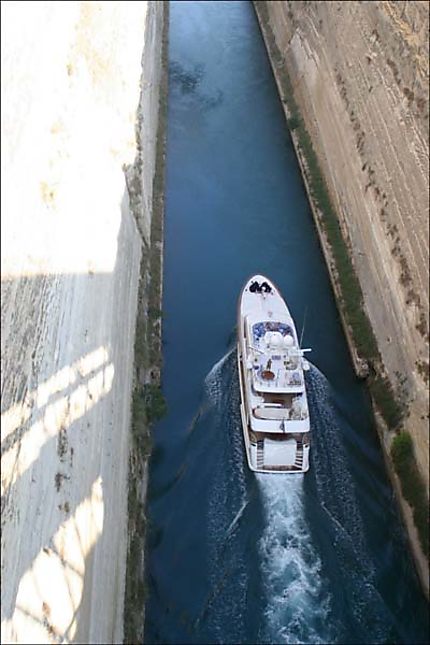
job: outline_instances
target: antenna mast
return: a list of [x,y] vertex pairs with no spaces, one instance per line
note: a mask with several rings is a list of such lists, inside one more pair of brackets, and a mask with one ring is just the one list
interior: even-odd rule
[[303,347],[302,346],[302,342],[305,326],[307,311],[307,305],[305,309],[303,323],[301,333],[299,345],[299,348]]

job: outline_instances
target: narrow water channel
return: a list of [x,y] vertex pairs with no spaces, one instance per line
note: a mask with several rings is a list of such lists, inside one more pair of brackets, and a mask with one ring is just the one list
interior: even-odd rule
[[[148,496],[149,530],[147,560],[148,600],[146,606],[145,642],[152,643],[426,643],[428,634],[427,606],[419,587],[387,480],[365,390],[354,376],[327,274],[267,56],[250,2],[171,2],[165,234],[163,389],[170,413],[155,427]],[[304,345],[312,348],[312,368],[308,381],[312,426],[311,470],[304,476],[254,476],[245,465],[240,419],[236,359],[234,351],[237,297],[245,280],[256,272],[266,274],[278,284],[300,329],[304,323]]]

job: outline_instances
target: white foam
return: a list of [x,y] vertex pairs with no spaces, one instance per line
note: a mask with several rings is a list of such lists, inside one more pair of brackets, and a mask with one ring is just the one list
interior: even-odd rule
[[242,505],[233,520],[230,524],[226,532],[226,535],[229,536],[232,532],[235,527],[242,516],[244,511],[247,506],[250,500],[246,500]]
[[232,355],[237,350],[233,349],[228,352],[216,363],[213,366],[205,378],[205,388],[206,394],[210,402],[216,405],[220,403],[225,392],[225,385],[223,381],[222,374],[223,369]]
[[321,571],[321,561],[312,544],[311,538],[304,516],[304,506],[303,475],[279,475],[275,476],[257,475],[257,479],[261,492],[265,516],[265,528],[260,543],[261,562],[263,582],[265,586],[267,607],[265,611],[266,623],[266,636],[271,642],[300,643],[322,643],[331,642],[325,624],[330,609],[330,597],[324,593]]

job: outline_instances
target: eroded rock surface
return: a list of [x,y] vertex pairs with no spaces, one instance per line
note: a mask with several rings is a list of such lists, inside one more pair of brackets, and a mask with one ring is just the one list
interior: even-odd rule
[[[142,242],[149,235],[157,124],[161,34],[163,9],[161,2],[41,2],[2,4],[2,309],[1,313],[2,509],[2,642],[122,642],[127,533],[127,487],[134,334]],[[142,165],[142,183],[135,191],[142,201],[138,223],[132,213],[123,168],[136,160],[136,122],[141,128],[139,159]]]
[[429,195],[429,166],[428,121],[429,115],[428,2],[266,2],[271,26],[292,81],[297,101],[316,150],[344,231],[363,290],[366,308],[372,324],[387,372],[397,394],[408,408],[404,426],[413,436],[419,468],[428,485],[429,477],[428,388],[429,382],[428,348],[429,304],[428,279],[429,242],[428,229]]

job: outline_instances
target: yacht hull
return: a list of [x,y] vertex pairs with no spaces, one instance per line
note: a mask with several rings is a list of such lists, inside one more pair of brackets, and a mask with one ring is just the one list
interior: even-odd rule
[[[297,369],[294,374],[303,377],[299,385],[287,381],[290,373],[286,368],[284,382],[281,375],[275,380],[275,374],[270,372],[271,381],[264,381],[269,371],[256,366],[256,352],[264,353],[254,346],[252,331],[265,325],[273,329],[281,329],[285,336],[290,333],[298,349],[298,339],[294,323],[287,306],[276,286],[268,278],[258,274],[248,280],[241,293],[238,305],[238,334],[237,353],[240,393],[241,397],[240,409],[245,451],[249,469],[254,472],[272,474],[294,474],[306,472],[309,468],[309,417],[293,420],[291,411],[277,403],[267,403],[268,399],[290,401],[298,398],[307,406],[303,372]],[[282,351],[289,353],[287,349],[277,348],[277,355],[269,352],[264,359],[270,356],[268,365],[270,368],[272,357],[277,360],[284,357]],[[259,294],[249,289],[254,283],[267,285],[270,290]],[[280,342],[281,335],[278,331],[276,341]],[[257,379],[257,370],[263,378]],[[283,415],[290,415],[283,419]]]

